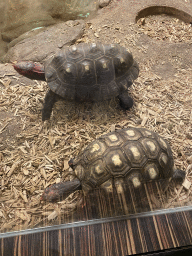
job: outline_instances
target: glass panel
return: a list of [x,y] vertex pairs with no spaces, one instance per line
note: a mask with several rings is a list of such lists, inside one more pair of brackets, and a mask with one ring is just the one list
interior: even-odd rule
[[[175,124],[180,125],[180,131],[176,130],[178,134],[191,118],[191,109],[184,115],[182,111],[178,114],[178,107],[177,103],[170,111],[172,115],[168,114],[164,120],[165,102],[169,106],[173,98],[173,93],[179,89],[178,84],[170,94],[165,91],[162,79],[159,88],[158,94],[151,94],[151,99],[157,99],[155,110],[149,110],[147,103],[144,108],[142,102],[137,104],[138,108],[133,111],[132,116],[117,108],[117,101],[112,99],[110,102],[98,104],[87,103],[83,104],[71,102],[56,102],[53,112],[53,117],[50,122],[41,123],[41,106],[48,86],[43,82],[34,82],[33,86],[25,84],[25,88],[18,83],[12,83],[8,80],[0,80],[3,86],[0,102],[0,132],[1,136],[0,141],[1,145],[0,152],[0,183],[1,187],[0,194],[0,232],[2,233],[77,222],[95,220],[105,220],[111,218],[136,215],[142,213],[150,213],[165,209],[178,209],[178,207],[192,206],[190,182],[192,169],[187,168],[188,177],[182,186],[171,181],[165,190],[165,181],[143,183],[137,190],[125,182],[116,186],[113,191],[108,193],[100,189],[96,189],[85,195],[79,190],[65,200],[54,203],[42,202],[40,198],[45,187],[64,179],[68,166],[69,157],[78,155],[88,143],[92,142],[95,138],[109,131],[130,126],[144,126],[149,119],[149,129],[158,130],[164,138],[173,142],[175,133],[171,133]],[[32,1],[24,0],[5,0],[0,3],[0,11],[4,14],[0,18],[2,39],[8,43],[27,31],[54,24],[62,20],[84,18],[97,11],[98,1],[88,0],[84,1],[72,0],[61,1],[51,0]],[[189,127],[186,136],[188,142],[181,149],[175,146],[174,151],[183,156],[182,161],[176,160],[177,166],[186,167],[186,158],[187,154],[183,154],[183,150],[188,153],[188,162],[191,162],[191,128]],[[150,74],[146,76],[147,71],[144,66],[140,69],[145,73],[138,83],[138,91],[141,97],[143,84],[147,86],[145,97],[153,90],[153,80],[160,80],[155,74],[152,79]],[[177,138],[178,144],[183,142],[184,137]],[[189,97],[185,102],[183,97],[178,103],[189,102]],[[164,94],[168,96],[162,103],[161,99]],[[156,118],[159,109],[161,114],[160,119]],[[186,70],[182,69],[178,71],[185,74]],[[135,99],[140,98],[135,91]],[[190,81],[186,76],[186,85]],[[173,88],[174,81],[170,84]],[[169,121],[173,118],[173,122]]]
[[[23,198],[15,203],[14,199],[10,200],[8,194],[6,198],[4,198],[5,192],[2,193],[1,201],[2,207],[0,212],[1,214],[1,233],[7,232],[56,225],[84,221],[102,219],[107,219],[112,217],[129,216],[142,213],[151,212],[164,209],[172,209],[175,207],[191,206],[192,205],[188,198],[187,200],[181,196],[171,195],[173,192],[170,184],[167,191],[163,192],[165,181],[161,181],[159,182],[153,182],[143,183],[140,188],[136,189],[124,182],[121,186],[117,186],[111,193],[98,189],[93,190],[84,197],[82,193],[76,192],[64,201],[60,201],[56,203],[44,203],[43,205],[38,201],[25,204],[23,202],[24,195],[19,195]],[[32,199],[28,198],[29,202]]]

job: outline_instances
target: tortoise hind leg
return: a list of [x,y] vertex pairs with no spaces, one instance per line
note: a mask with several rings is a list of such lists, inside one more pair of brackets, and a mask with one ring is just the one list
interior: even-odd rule
[[42,111],[42,121],[49,120],[50,118],[50,117],[54,103],[57,101],[57,96],[53,91],[49,90],[46,95],[45,97],[44,104]]
[[124,109],[126,110],[132,107],[133,105],[133,99],[128,95],[128,91],[125,91],[121,93],[118,97],[120,102],[120,106]]

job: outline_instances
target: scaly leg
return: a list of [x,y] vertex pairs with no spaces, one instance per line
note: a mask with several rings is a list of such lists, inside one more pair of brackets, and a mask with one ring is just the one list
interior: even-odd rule
[[50,117],[54,103],[57,101],[57,96],[53,91],[49,90],[46,95],[45,97],[44,104],[42,111],[42,121],[44,121],[50,119]]

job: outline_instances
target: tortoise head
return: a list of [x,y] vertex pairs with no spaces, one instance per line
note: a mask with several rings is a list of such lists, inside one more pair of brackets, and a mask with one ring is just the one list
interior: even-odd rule
[[44,68],[41,64],[25,61],[20,61],[18,62],[13,64],[14,69],[20,74],[30,79],[40,80],[44,80],[45,82],[45,73]]
[[75,179],[71,181],[62,182],[55,184],[52,185],[46,188],[43,193],[41,197],[42,202],[43,201],[46,201],[53,202],[60,199],[64,200],[65,199],[72,193],[77,190],[81,190],[81,184],[79,180],[77,179]]

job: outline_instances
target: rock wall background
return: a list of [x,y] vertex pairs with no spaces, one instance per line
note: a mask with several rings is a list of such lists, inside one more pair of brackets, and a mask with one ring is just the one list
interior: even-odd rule
[[17,38],[28,31],[42,27],[52,25],[58,22],[77,19],[84,18],[97,11],[98,7],[98,1],[90,0],[1,0],[0,5],[0,29],[1,33],[0,42],[0,56],[2,56],[6,51],[8,43]]

